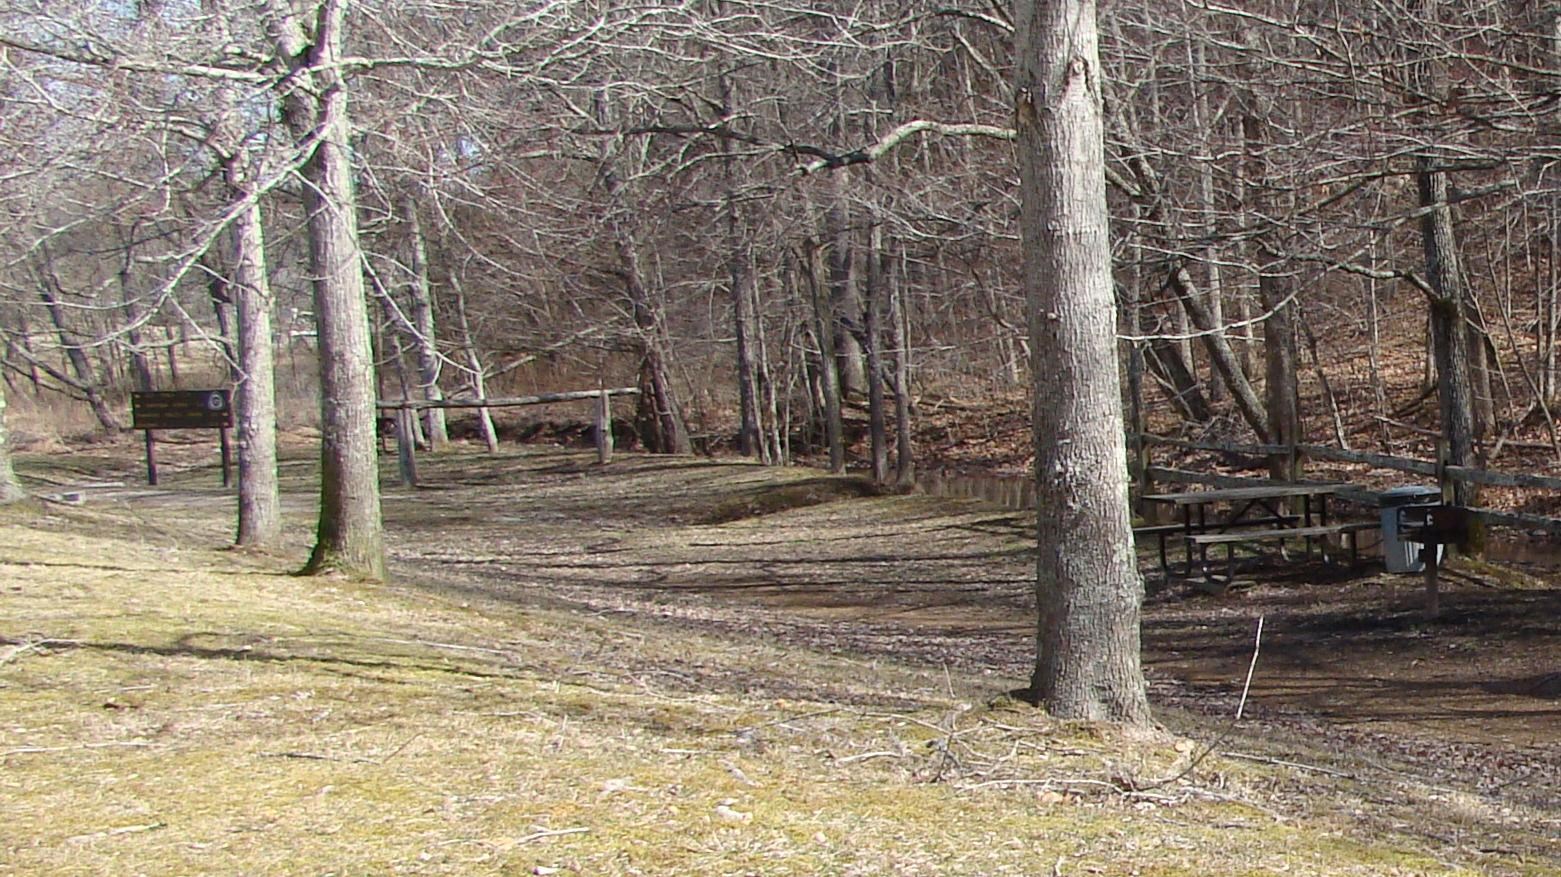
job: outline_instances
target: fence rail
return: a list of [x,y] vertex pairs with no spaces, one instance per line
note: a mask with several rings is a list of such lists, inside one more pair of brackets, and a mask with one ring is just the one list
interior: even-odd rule
[[414,418],[418,412],[431,409],[483,409],[527,406],[596,399],[595,437],[599,463],[610,462],[613,449],[610,400],[613,395],[635,395],[641,392],[638,388],[626,387],[538,394],[529,396],[474,399],[416,400],[411,399],[376,401],[377,410],[396,412],[395,423],[400,478],[403,485],[413,487],[418,483],[416,459]]
[[[1306,444],[1290,445],[1250,445],[1216,442],[1198,442],[1144,433],[1129,433],[1128,440],[1140,442],[1146,449],[1150,445],[1264,457],[1302,455],[1313,459],[1352,463],[1435,478],[1444,496],[1449,495],[1454,482],[1561,492],[1561,478],[1525,473],[1503,472],[1463,466],[1444,465],[1434,461]],[[1149,465],[1145,463],[1142,477],[1148,482],[1158,481],[1181,484],[1203,484],[1219,487],[1249,486],[1269,479],[1207,473]],[[1471,512],[1485,525],[1511,527],[1561,535],[1561,519],[1538,515],[1475,507]],[[1351,486],[1340,490],[1337,495],[1344,500],[1374,507],[1379,504],[1379,493]]]
[[488,398],[484,399],[400,400],[378,401],[375,406],[381,410],[393,410],[410,409],[416,411],[431,409],[467,409],[515,407],[594,399],[604,395],[633,395],[641,392],[637,387],[603,389],[539,394],[529,396]]

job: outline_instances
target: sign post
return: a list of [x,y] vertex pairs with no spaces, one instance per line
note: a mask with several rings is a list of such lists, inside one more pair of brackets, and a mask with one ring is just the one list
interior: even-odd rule
[[215,429],[219,431],[223,487],[230,485],[231,453],[227,430],[233,423],[230,395],[224,388],[186,391],[139,391],[131,393],[132,428],[145,430],[148,485],[158,485],[154,431],[161,429]]

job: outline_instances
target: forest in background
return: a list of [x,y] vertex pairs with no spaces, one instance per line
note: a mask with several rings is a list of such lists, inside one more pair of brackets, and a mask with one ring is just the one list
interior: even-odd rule
[[[1012,26],[1005,4],[536,3],[351,3],[331,84],[304,83],[262,24],[281,2],[19,2],[3,13],[5,82],[0,183],[0,327],[12,410],[63,397],[86,404],[103,430],[123,426],[127,390],[242,378],[232,312],[241,214],[257,207],[278,354],[308,359],[314,343],[306,179],[285,103],[300,90],[345,95],[354,200],[382,397],[437,397],[638,383],[644,446],[679,451],[700,436],[772,460],[842,445],[842,408],[879,411],[889,450],[925,400],[982,401],[1029,385],[1012,124]],[[1201,438],[1400,447],[1425,440],[1397,423],[1449,434],[1465,461],[1515,438],[1555,445],[1558,303],[1556,148],[1561,41],[1556,15],[1514,0],[1211,3],[1143,0],[1102,4],[1100,23],[1124,389],[1136,418]],[[313,380],[282,383],[284,420],[312,411]]]

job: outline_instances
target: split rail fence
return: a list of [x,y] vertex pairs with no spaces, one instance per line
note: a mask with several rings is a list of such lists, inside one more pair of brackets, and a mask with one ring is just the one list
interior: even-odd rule
[[[1267,457],[1280,456],[1356,464],[1421,476],[1434,480],[1444,496],[1450,496],[1455,483],[1511,487],[1561,492],[1561,478],[1524,473],[1514,473],[1451,465],[1442,460],[1427,460],[1308,444],[1286,445],[1248,445],[1190,441],[1155,435],[1130,433],[1128,439],[1137,452],[1140,495],[1153,492],[1152,483],[1204,484],[1220,487],[1240,487],[1265,482],[1271,479],[1196,472],[1152,465],[1149,448],[1155,445],[1182,449]],[[1510,527],[1561,535],[1561,519],[1531,514],[1484,508],[1470,509],[1475,520],[1487,526]],[[1352,485],[1337,492],[1341,498],[1373,507],[1378,506],[1378,493]]]
[[549,393],[517,397],[476,399],[420,400],[409,399],[376,402],[378,411],[395,411],[395,430],[401,483],[406,486],[418,486],[415,440],[416,432],[414,420],[418,412],[431,409],[486,409],[529,406],[595,399],[595,439],[598,461],[603,464],[610,462],[613,448],[611,397],[617,395],[638,395],[639,388],[629,387]]

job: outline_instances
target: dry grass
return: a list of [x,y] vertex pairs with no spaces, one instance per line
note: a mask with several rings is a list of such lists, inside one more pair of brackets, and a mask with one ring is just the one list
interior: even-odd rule
[[[279,558],[223,550],[230,500],[200,485],[211,472],[192,468],[181,493],[122,491],[117,499],[78,506],[50,505],[0,513],[0,689],[0,874],[1076,874],[1141,875],[1558,873],[1556,860],[1474,850],[1508,843],[1467,838],[1440,844],[1416,826],[1356,825],[1384,794],[1441,807],[1447,827],[1494,825],[1483,801],[1403,781],[1388,790],[1318,772],[1223,758],[1165,732],[1129,739],[1107,729],[1061,725],[990,695],[991,681],[940,668],[824,651],[762,637],[703,633],[622,613],[589,612],[465,585],[459,590],[406,566],[395,586],[293,578],[310,511],[307,493],[290,497],[293,549]],[[796,482],[797,474],[715,467],[702,482],[680,482],[724,513],[770,478]],[[110,454],[48,463],[56,480],[111,476],[125,467]],[[540,515],[544,502],[514,508],[545,534],[587,525]],[[412,497],[392,492],[391,516],[404,530],[420,519]],[[574,460],[527,455],[519,463],[569,479]],[[783,486],[782,493],[815,502],[829,493]],[[288,466],[290,485],[307,487],[307,465]],[[667,490],[643,514],[682,502]],[[648,467],[624,472],[627,481],[649,478]]]

